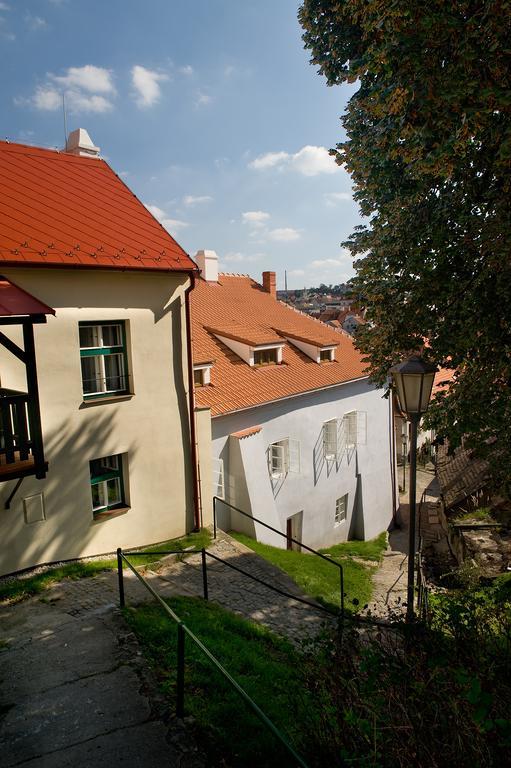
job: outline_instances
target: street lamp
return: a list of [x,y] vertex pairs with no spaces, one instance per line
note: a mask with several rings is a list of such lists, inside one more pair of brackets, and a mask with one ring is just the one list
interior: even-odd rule
[[397,391],[400,409],[403,414],[411,423],[410,458],[409,491],[409,507],[410,511],[409,530],[408,574],[407,593],[407,622],[412,621],[414,616],[414,585],[415,551],[416,507],[416,468],[417,434],[420,419],[427,409],[429,403],[435,375],[437,369],[435,365],[424,361],[419,356],[414,355],[407,360],[391,368],[390,373]]

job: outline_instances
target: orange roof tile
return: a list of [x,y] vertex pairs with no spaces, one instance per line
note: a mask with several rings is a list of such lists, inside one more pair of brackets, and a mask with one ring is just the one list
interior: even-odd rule
[[262,427],[258,425],[241,430],[237,432],[231,433],[231,436],[240,439],[242,439],[261,432]]
[[432,395],[434,395],[438,392],[443,391],[449,388],[449,384],[453,379],[455,374],[455,370],[442,368],[435,374],[434,381],[432,391]]
[[205,329],[216,335],[231,339],[236,340],[251,346],[256,346],[277,343],[283,343],[283,339],[274,332],[268,330],[264,327],[258,327],[250,324],[234,323],[226,323],[216,324],[215,327],[209,326]]
[[125,269],[147,269],[165,271],[190,271],[197,268],[187,254],[135,196],[104,160],[0,141],[0,264],[11,265]]
[[[198,279],[195,288],[191,293],[193,358],[195,362],[215,358],[215,363],[211,370],[211,385],[198,388],[196,392],[197,406],[210,408],[214,416],[250,407],[357,379],[367,376],[361,354],[356,350],[350,337],[340,334],[317,321],[276,300],[257,283],[247,276],[221,274],[217,283]],[[291,343],[285,342],[282,365],[250,367],[207,329],[230,326],[243,327],[246,333],[274,334],[276,328],[282,336],[285,328],[316,344],[319,338],[323,346],[336,345],[335,361],[327,365],[321,365],[312,360]]]

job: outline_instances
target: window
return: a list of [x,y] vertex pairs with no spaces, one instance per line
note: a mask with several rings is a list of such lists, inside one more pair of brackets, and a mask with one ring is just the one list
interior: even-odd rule
[[210,384],[210,376],[211,366],[201,365],[203,366],[194,366],[194,386],[199,387],[206,386]]
[[347,514],[348,494],[336,499],[335,514],[335,525],[339,525],[341,523],[346,520]]
[[224,469],[223,459],[217,459],[213,459],[212,475],[213,495],[223,499],[225,498],[225,492]]
[[337,419],[332,419],[323,423],[323,448],[325,459],[330,460],[336,460],[338,453],[338,423]]
[[278,362],[278,348],[269,348],[271,349],[255,350],[254,353],[254,365],[259,366],[277,364]]
[[92,507],[94,515],[110,510],[117,509],[126,505],[124,494],[124,490],[122,466],[122,455],[114,455],[90,461],[90,479],[91,485]]
[[80,349],[83,394],[85,398],[95,397],[128,392],[127,360],[124,321],[102,324],[92,323],[79,323]]
[[347,445],[351,448],[357,445],[365,445],[367,438],[367,413],[362,411],[352,411],[344,415],[343,420],[345,427],[345,432]]
[[329,362],[334,360],[334,350],[332,349],[321,349],[320,352],[320,362]]
[[287,438],[269,446],[268,455],[269,470],[271,477],[275,479],[283,476],[290,472],[293,473],[300,473],[300,443],[296,440]]

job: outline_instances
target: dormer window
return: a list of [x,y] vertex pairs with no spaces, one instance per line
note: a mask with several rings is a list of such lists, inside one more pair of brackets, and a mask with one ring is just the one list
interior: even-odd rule
[[209,364],[198,364],[193,366],[194,386],[199,387],[208,386],[210,383],[210,379],[212,364],[208,363]]
[[328,348],[324,349],[320,349],[320,362],[333,362],[334,360],[334,348]]
[[254,366],[262,366],[267,365],[278,364],[279,360],[278,358],[279,348],[274,347],[272,348],[262,349],[258,349],[254,350]]

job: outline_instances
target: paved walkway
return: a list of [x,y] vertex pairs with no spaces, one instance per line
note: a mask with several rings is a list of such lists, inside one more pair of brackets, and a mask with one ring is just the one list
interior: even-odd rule
[[[377,617],[392,618],[405,612],[407,595],[408,542],[409,532],[409,514],[408,491],[400,496],[400,506],[398,512],[398,519],[399,527],[394,528],[389,534],[389,541],[380,566],[373,577],[373,599],[368,608],[368,612]],[[422,515],[424,522],[433,519],[437,494],[435,476],[430,472],[417,470],[417,510],[424,490],[428,489]],[[417,521],[417,545],[419,532],[419,521]]]
[[[159,697],[155,680],[143,659],[135,637],[128,629],[118,609],[117,573],[107,572],[92,578],[62,582],[24,603],[0,608],[0,752],[4,768],[111,768],[129,764],[130,768],[203,768],[207,763],[197,750],[184,724],[168,713],[169,704]],[[250,580],[224,565],[210,560],[208,564],[209,598],[245,617],[258,621],[295,641],[317,632],[328,616],[319,610],[278,594]],[[199,556],[192,555],[182,562],[162,563],[145,568],[145,576],[162,595],[202,595],[202,574]],[[297,596],[301,596],[299,589],[286,575],[259,557],[251,550],[222,535],[210,550],[229,562]],[[135,604],[152,598],[132,573],[125,572],[126,604]]]

